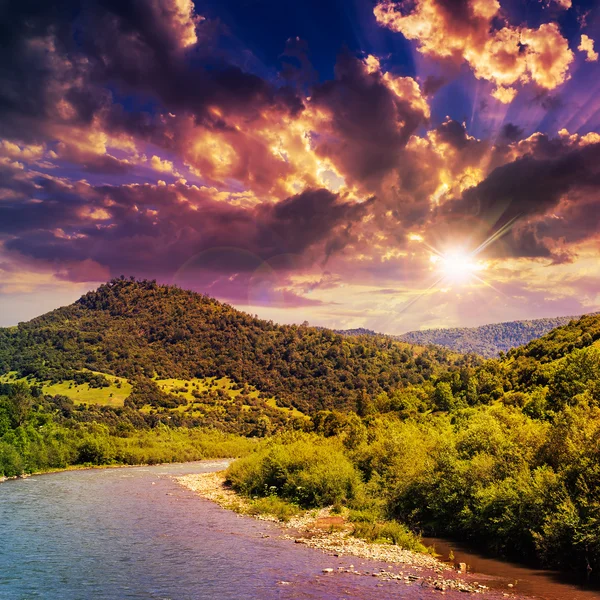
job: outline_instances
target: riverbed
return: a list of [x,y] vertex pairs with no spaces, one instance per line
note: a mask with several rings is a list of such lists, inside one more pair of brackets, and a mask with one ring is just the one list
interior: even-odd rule
[[[383,581],[371,575],[383,569],[396,572],[402,568],[345,556],[334,557],[282,538],[278,525],[239,516],[197,496],[176,483],[173,477],[184,474],[208,472],[224,468],[226,461],[205,461],[194,463],[116,469],[69,471],[0,483],[0,599],[96,600],[143,599],[169,600],[310,599],[373,599],[404,598],[411,600],[439,597],[442,592],[422,588],[413,581]],[[481,595],[491,599],[517,596],[516,591],[499,585],[496,590]],[[590,596],[575,595],[565,586],[564,600],[587,600]],[[463,598],[467,595],[447,590],[444,598]],[[477,574],[478,580],[488,586],[491,578]],[[358,575],[346,572],[351,567]]]

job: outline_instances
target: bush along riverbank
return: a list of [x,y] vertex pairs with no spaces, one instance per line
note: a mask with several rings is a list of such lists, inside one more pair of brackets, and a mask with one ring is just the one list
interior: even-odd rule
[[[406,585],[416,585],[434,590],[481,593],[489,589],[475,580],[476,576],[457,573],[446,564],[434,557],[432,549],[425,547],[414,534],[398,523],[382,523],[369,527],[366,537],[364,529],[351,521],[351,510],[337,506],[314,507],[308,509],[273,495],[260,497],[248,497],[234,490],[229,479],[229,471],[188,475],[175,478],[179,484],[226,509],[261,520],[277,523],[282,529],[282,537],[318,550],[331,556],[348,558],[348,566],[335,568],[324,566],[323,573],[328,574],[335,571],[360,576],[378,577],[380,581],[393,581]],[[356,568],[351,557],[384,563],[385,567]]]
[[462,409],[452,413],[402,420],[390,415],[355,416],[330,413],[323,421],[320,433],[292,432],[261,441],[250,454],[232,464],[225,475],[233,490],[245,497],[269,506],[271,511],[284,519],[295,508],[303,510],[332,506],[334,513],[346,508],[345,518],[355,536],[366,540],[390,542],[411,550],[423,550],[416,532],[465,540],[498,556],[524,560],[534,565],[584,571],[587,565],[593,576],[600,561],[600,530],[597,526],[596,480],[600,417],[597,409],[585,406],[569,407],[553,422],[531,418],[516,407],[496,405]]
[[138,419],[139,415],[134,409],[124,408],[74,406],[67,398],[43,396],[38,388],[20,382],[11,384],[0,384],[0,479],[65,469],[72,467],[152,464],[190,461],[215,458],[234,458],[246,455],[256,446],[256,440],[208,427],[176,427],[158,423],[152,428]]

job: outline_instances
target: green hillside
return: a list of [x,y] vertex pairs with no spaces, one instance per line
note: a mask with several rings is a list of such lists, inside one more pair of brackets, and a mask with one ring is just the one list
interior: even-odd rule
[[39,386],[43,394],[51,396],[64,396],[71,399],[76,404],[91,404],[117,407],[124,406],[125,401],[131,393],[133,386],[124,378],[102,373],[94,373],[102,378],[101,381],[105,384],[101,387],[95,386],[91,383],[86,381],[79,383],[75,379],[65,380],[59,382],[51,381],[41,381],[32,376],[22,376],[14,371],[0,375],[0,383],[15,383],[19,382],[34,386]]
[[[284,326],[257,319],[213,299],[191,292],[146,281],[115,280],[87,294],[73,305],[59,309],[13,328],[0,330],[0,374],[16,371],[22,376],[30,376],[39,382],[73,381],[75,374],[83,384],[91,371],[125,378],[134,386],[131,402],[140,405],[144,393],[162,394],[151,382],[154,377],[186,380],[227,377],[238,385],[249,384],[266,398],[276,398],[278,405],[310,414],[322,409],[356,409],[361,398],[424,382],[438,371],[465,361],[463,357],[441,349],[421,349],[382,337],[344,337],[327,330],[301,326]],[[96,379],[89,384],[100,389],[111,382]]]

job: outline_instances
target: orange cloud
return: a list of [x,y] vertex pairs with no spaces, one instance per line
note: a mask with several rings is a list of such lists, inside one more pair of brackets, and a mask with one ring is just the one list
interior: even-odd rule
[[153,169],[160,172],[178,174],[174,168],[173,162],[165,159],[162,159],[154,154],[150,160],[150,164]]
[[569,10],[572,6],[572,1],[570,0],[554,0],[558,6],[565,10]]
[[580,45],[578,46],[578,50],[586,53],[586,62],[594,62],[598,60],[599,56],[598,52],[594,51],[594,40],[582,33]]
[[543,24],[536,29],[506,25],[498,29],[494,28],[494,20],[499,17],[500,5],[497,0],[472,0],[462,3],[451,10],[438,0],[417,0],[413,10],[405,14],[400,10],[401,6],[390,0],[384,0],[373,9],[377,20],[382,25],[402,34],[408,39],[417,40],[419,52],[430,57],[468,63],[477,78],[487,80],[498,86],[492,95],[503,103],[510,103],[517,93],[514,85],[532,82],[545,89],[554,89],[568,79],[568,69],[573,59],[573,53],[555,23]]

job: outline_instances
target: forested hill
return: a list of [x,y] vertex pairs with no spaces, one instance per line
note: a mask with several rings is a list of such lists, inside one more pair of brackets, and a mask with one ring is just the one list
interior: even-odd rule
[[[117,279],[85,295],[74,304],[54,311],[12,328],[0,329],[0,374],[15,371],[21,376],[31,375],[38,381],[74,380],[92,371],[122,377],[134,384],[134,395],[158,393],[152,386],[152,377],[187,379],[225,376],[234,382],[253,386],[267,397],[274,397],[280,406],[295,407],[308,415],[325,408],[356,409],[363,398],[424,381],[441,370],[473,360],[456,355],[445,349],[419,348],[384,337],[363,336],[345,337],[329,330],[302,326],[285,326],[258,319],[203,295],[153,282]],[[141,406],[145,398],[135,400]]]
[[471,328],[453,328],[433,329],[408,332],[394,338],[413,344],[424,345],[433,344],[445,347],[461,353],[475,353],[488,358],[497,356],[501,350],[505,353],[509,350],[526,344],[535,339],[539,338],[554,329],[565,325],[577,317],[568,316],[562,317],[507,322],[487,325]]

